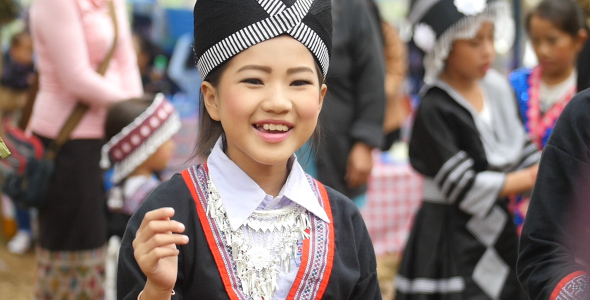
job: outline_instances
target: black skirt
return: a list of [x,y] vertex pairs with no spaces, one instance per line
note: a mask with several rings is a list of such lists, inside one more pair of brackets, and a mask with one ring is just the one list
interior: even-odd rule
[[514,300],[525,300],[526,296],[517,281],[515,269],[517,254],[517,240],[516,229],[505,204],[498,201],[487,216],[479,218],[464,213],[454,205],[440,203],[424,202],[418,213],[405,249],[396,281],[396,300],[487,300],[491,299]]
[[[42,248],[54,251],[75,251],[93,249],[103,246],[107,240],[107,218],[106,195],[103,182],[102,171],[99,166],[102,145],[105,141],[98,139],[69,140],[57,155],[55,162],[55,169],[48,192],[47,205],[39,211],[39,243]],[[51,140],[40,136],[43,144],[47,147]]]

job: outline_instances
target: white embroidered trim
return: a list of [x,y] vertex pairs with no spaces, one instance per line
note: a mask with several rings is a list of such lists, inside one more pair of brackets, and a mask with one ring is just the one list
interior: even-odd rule
[[432,50],[435,44],[436,40],[436,34],[432,28],[432,27],[425,23],[421,23],[416,26],[414,32],[414,40],[415,44],[419,47],[425,52]]
[[206,213],[216,224],[225,237],[227,245],[231,247],[231,252],[236,265],[236,275],[241,280],[241,290],[253,300],[272,299],[278,287],[278,279],[279,271],[289,272],[291,260],[297,255],[298,240],[311,237],[305,230],[310,229],[311,224],[307,210],[298,205],[288,206],[280,209],[269,211],[255,211],[240,228],[234,231],[232,230],[219,194],[210,177],[207,182],[208,188],[208,203]]
[[470,16],[471,15],[475,15],[481,13],[486,7],[486,0],[454,0],[454,4],[459,12],[463,13],[462,14]]

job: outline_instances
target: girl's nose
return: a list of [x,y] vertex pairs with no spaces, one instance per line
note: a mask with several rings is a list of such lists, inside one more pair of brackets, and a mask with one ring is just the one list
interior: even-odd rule
[[272,91],[261,104],[262,109],[268,112],[279,114],[287,112],[292,109],[292,103],[289,98],[286,92],[281,88],[276,88],[271,90]]
[[486,41],[484,47],[484,53],[486,57],[494,56],[495,54],[495,50],[494,43],[493,39]]
[[546,57],[550,56],[551,48],[548,43],[544,42],[543,42],[539,44],[537,48],[538,56],[543,58]]

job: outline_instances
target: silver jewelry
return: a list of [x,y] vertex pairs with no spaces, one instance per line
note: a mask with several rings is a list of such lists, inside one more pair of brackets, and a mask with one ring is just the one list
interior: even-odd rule
[[214,221],[219,229],[224,235],[236,265],[236,275],[240,279],[242,291],[254,300],[271,299],[278,287],[278,278],[280,270],[289,273],[291,261],[297,254],[298,240],[311,237],[306,231],[311,228],[310,219],[306,209],[298,205],[290,205],[279,209],[266,211],[262,210],[254,211],[248,218],[245,223],[236,230],[232,230],[220,196],[214,184],[209,177],[208,182],[208,202],[206,215]]

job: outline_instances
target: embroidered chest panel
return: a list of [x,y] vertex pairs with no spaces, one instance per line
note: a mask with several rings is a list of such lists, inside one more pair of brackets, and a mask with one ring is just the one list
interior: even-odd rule
[[[331,222],[327,223],[307,211],[310,220],[309,238],[303,238],[303,251],[298,272],[287,299],[321,299],[326,288],[332,268],[334,249],[334,232],[330,204],[324,187],[308,175],[308,181],[318,197],[319,202],[327,212]],[[193,196],[197,209],[198,216],[225,287],[231,300],[249,300],[253,298],[246,293],[238,274],[238,265],[234,259],[234,255],[229,238],[224,232],[224,228],[219,228],[219,224],[207,213],[209,208],[208,193],[208,182],[209,178],[206,167],[202,165],[198,165],[183,171],[182,175]]]

